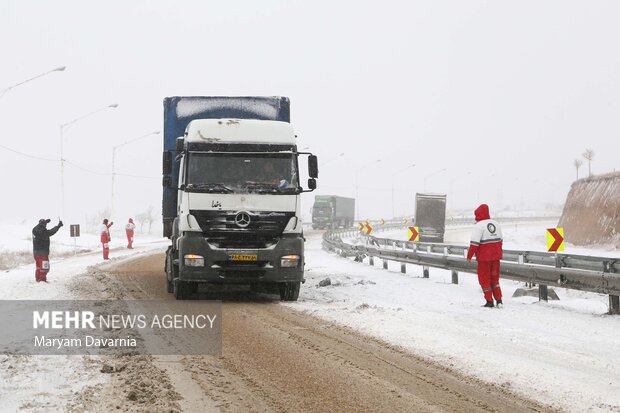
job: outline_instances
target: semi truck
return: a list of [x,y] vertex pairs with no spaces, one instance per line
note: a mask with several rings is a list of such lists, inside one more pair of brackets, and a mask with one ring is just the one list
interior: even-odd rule
[[415,225],[418,226],[421,242],[430,242],[443,243],[444,239],[446,214],[446,195],[442,194],[420,193],[416,193],[415,200]]
[[341,228],[346,228],[351,227],[354,221],[355,211],[355,199],[332,195],[317,195],[312,209],[312,229]]
[[[199,291],[220,291],[229,286],[245,285],[257,290],[279,293],[281,300],[296,301],[304,278],[304,240],[301,218],[300,193],[314,191],[318,175],[318,158],[310,153],[297,151],[296,136],[290,122],[290,100],[285,97],[241,97],[175,96],[164,98],[163,171],[163,235],[171,240],[166,256],[165,269],[167,290],[178,299],[188,299]],[[307,155],[308,174],[307,189],[301,187],[298,159]]]

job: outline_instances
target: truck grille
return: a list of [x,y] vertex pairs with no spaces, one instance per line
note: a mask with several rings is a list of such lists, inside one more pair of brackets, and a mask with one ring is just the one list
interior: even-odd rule
[[294,216],[294,212],[265,212],[247,211],[249,218],[249,224],[244,227],[239,226],[235,220],[240,211],[216,211],[190,210],[191,214],[195,217],[207,241],[219,248],[264,248],[277,243],[290,218]]

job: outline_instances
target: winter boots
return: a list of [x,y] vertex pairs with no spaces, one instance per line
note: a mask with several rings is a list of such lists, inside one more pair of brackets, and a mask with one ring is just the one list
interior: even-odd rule
[[494,305],[493,301],[486,301],[486,303],[482,306],[488,308],[493,308],[494,306]]

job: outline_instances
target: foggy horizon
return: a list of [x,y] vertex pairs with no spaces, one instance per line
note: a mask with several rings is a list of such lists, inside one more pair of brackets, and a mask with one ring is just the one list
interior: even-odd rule
[[[3,196],[1,220],[62,218],[65,224],[82,222],[112,205],[112,150],[116,145],[115,214],[109,218],[120,223],[152,207],[160,214],[162,135],[148,135],[163,128],[163,99],[167,96],[288,96],[291,101],[291,122],[298,136],[298,148],[319,155],[318,190],[302,195],[302,213],[306,218],[316,195],[356,196],[356,178],[360,218],[391,218],[393,187],[395,216],[412,214],[415,192],[447,193],[449,210],[472,211],[480,203],[489,203],[492,212],[561,206],[576,176],[573,160],[581,158],[580,178],[588,175],[588,163],[581,155],[588,148],[595,150],[592,174],[605,174],[617,170],[618,103],[620,58],[615,44],[620,32],[616,22],[620,6],[617,2],[497,2],[473,1],[357,3],[246,2],[231,4],[188,2],[173,5],[163,1],[111,2],[97,8],[74,0],[42,4],[26,1],[0,4],[0,34],[4,38],[0,90],[64,65],[67,70],[50,73],[0,94],[1,170],[12,196]],[[61,215],[60,162],[60,126],[82,118],[63,130],[65,169],[65,214]],[[118,105],[84,117],[114,103]]]

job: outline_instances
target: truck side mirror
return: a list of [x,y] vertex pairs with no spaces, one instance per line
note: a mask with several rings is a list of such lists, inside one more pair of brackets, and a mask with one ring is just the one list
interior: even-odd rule
[[318,178],[318,160],[317,156],[313,155],[309,155],[308,160],[308,172],[310,177],[313,178]]
[[162,167],[163,175],[167,175],[171,174],[172,170],[172,155],[170,151],[165,151],[163,154],[163,162]]
[[310,191],[315,190],[317,186],[316,183],[316,179],[312,178],[311,178],[309,179],[308,180],[308,187]]

